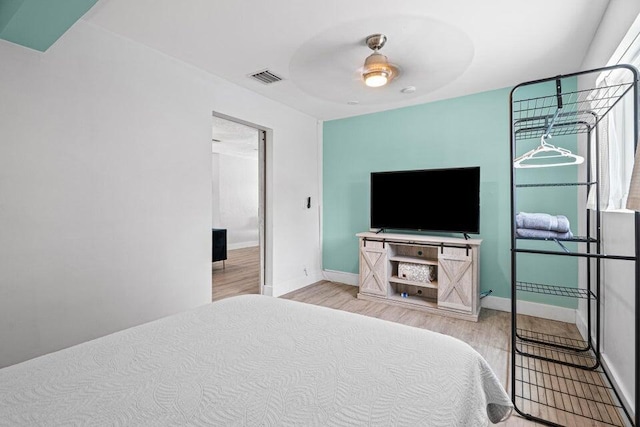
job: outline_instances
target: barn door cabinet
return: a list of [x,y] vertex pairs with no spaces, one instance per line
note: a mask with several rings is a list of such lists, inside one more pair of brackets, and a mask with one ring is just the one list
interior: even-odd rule
[[479,248],[482,240],[420,235],[364,232],[356,234],[359,239],[359,287],[358,298],[387,303],[468,320],[477,321],[480,313],[479,262]]

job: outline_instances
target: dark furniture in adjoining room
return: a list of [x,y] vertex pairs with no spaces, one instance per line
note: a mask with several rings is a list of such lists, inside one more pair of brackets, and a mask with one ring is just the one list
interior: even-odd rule
[[223,269],[225,266],[224,262],[227,258],[227,229],[218,229],[212,228],[212,262],[223,261]]

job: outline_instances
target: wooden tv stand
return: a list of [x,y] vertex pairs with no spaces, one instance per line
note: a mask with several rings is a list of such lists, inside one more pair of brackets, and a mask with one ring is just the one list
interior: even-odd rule
[[[356,235],[359,239],[359,290],[357,297],[364,300],[379,301],[405,307],[473,321],[477,321],[480,313],[479,261],[479,248],[482,240],[407,234],[363,232]],[[419,266],[430,266],[436,270],[436,278],[430,282],[411,280],[397,276],[400,264],[404,270],[425,268]]]

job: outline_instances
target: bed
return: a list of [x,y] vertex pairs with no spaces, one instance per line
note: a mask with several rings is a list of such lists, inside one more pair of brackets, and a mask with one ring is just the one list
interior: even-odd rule
[[258,295],[243,295],[229,298],[93,340],[8,367],[0,369],[0,425],[21,426],[56,425],[219,426],[481,426],[502,421],[511,414],[512,403],[493,371],[482,356],[464,342],[443,334],[356,314],[294,301]]

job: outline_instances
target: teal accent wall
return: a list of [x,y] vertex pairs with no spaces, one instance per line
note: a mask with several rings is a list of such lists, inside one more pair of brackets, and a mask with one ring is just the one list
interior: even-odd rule
[[43,52],[45,51],[97,2],[97,0],[1,0],[0,5],[0,38],[10,42]]
[[[509,111],[510,87],[456,98],[372,114],[324,122],[323,130],[323,237],[322,260],[324,269],[358,274],[358,241],[355,233],[369,230],[370,172],[378,171],[477,166],[481,168],[481,218],[480,233],[470,237],[483,239],[480,254],[480,282],[482,291],[493,290],[493,296],[510,298],[511,263],[510,258],[511,219],[510,202],[510,173],[511,169]],[[537,257],[527,256],[518,261],[518,280],[577,287],[577,261],[568,257]],[[567,186],[559,193],[547,193],[538,188],[526,193],[519,189],[517,195],[521,211],[563,214],[569,217],[573,228],[577,228],[577,189]],[[564,182],[576,180],[577,167],[540,168],[546,179]],[[573,308],[577,306],[575,300],[561,297],[541,297],[535,294],[521,293],[519,298]],[[555,90],[555,85],[543,85],[532,91],[530,87],[517,92],[523,96],[545,95]],[[438,209],[438,202],[429,198],[429,188],[416,188],[416,197],[424,197],[425,209]],[[577,139],[574,135],[553,139],[555,143],[575,152]],[[519,143],[518,152],[528,151],[539,144],[539,139]],[[531,245],[553,250],[560,249],[552,242],[526,242]],[[528,169],[520,179],[534,181],[533,169]],[[461,238],[461,234],[442,234]]]

